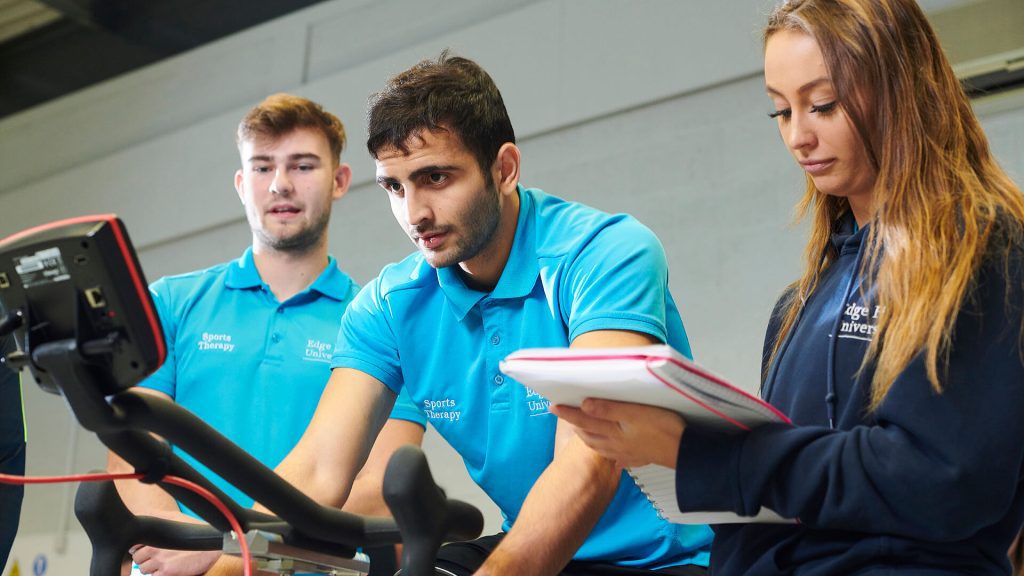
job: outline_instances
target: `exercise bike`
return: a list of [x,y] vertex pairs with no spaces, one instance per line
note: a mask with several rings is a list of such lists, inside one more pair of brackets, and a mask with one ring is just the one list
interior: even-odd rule
[[[163,364],[166,351],[161,327],[136,255],[122,221],[112,214],[68,219],[23,231],[0,241],[0,335],[14,333],[18,348],[3,360],[16,370],[27,369],[43,391],[62,395],[79,423],[135,468],[145,482],[155,483],[197,513],[207,524],[190,524],[134,515],[123,505],[112,482],[81,484],[74,509],[93,546],[90,576],[118,575],[130,545],[143,544],[182,550],[219,550],[238,556],[248,547],[258,569],[283,574],[303,573],[385,575],[394,571],[394,544],[402,543],[401,572],[404,576],[433,576],[437,549],[443,541],[473,539],[482,531],[483,517],[474,506],[448,498],[433,480],[422,451],[409,445],[398,450],[389,462],[384,479],[384,498],[394,519],[363,517],[317,504],[187,410],[168,400],[135,392],[132,387]],[[241,507],[173,452],[172,445],[186,452],[272,512],[263,513]],[[179,478],[205,489],[222,507],[183,487]],[[239,540],[221,507],[236,519],[245,543]]]

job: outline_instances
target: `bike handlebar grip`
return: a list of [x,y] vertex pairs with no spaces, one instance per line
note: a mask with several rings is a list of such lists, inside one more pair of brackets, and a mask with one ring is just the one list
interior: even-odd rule
[[443,490],[435,484],[423,451],[411,444],[399,448],[391,458],[386,469],[383,482],[383,495],[402,536],[402,576],[433,576],[437,550],[448,535],[455,535],[469,539],[479,535],[483,522],[481,513],[469,504],[448,500]]
[[400,447],[390,459],[383,479],[383,497],[391,511],[402,537],[402,575],[407,576],[433,576],[436,552],[441,543],[441,537],[444,530],[444,503],[446,498],[442,490],[435,484],[422,451],[410,445]]
[[175,521],[145,516],[137,516],[127,509],[120,497],[112,481],[82,483],[77,491],[74,510],[93,546],[93,557],[90,574],[94,576],[106,576],[120,573],[121,563],[130,547],[135,544],[141,544],[179,550],[221,550],[224,538],[220,531],[209,525]]
[[130,535],[138,531],[138,520],[123,504],[112,481],[86,482],[81,484],[76,494],[74,509],[76,516],[89,537],[93,549],[90,576],[107,576],[120,574],[121,564],[132,542],[128,541]]
[[473,505],[459,500],[448,499],[446,503],[446,518],[445,533],[443,537],[443,541],[460,541],[476,539],[482,533],[484,525],[484,519],[480,510]]

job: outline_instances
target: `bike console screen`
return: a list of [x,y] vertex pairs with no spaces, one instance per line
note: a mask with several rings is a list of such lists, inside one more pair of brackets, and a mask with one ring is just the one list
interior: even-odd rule
[[63,342],[73,345],[81,357],[105,376],[96,381],[103,395],[114,394],[134,385],[160,366],[166,353],[162,332],[142,272],[123,223],[114,215],[97,215],[64,220],[20,232],[0,241],[0,333],[13,332],[19,349],[8,355],[7,362],[14,368],[28,367],[41,387],[50,393],[60,393],[54,378],[34,360],[33,354],[47,344]]

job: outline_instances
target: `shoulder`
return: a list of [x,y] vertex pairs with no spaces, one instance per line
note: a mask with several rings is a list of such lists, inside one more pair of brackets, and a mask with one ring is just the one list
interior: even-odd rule
[[992,225],[986,252],[986,256],[990,259],[994,257],[1002,257],[1018,263],[1024,258],[1024,223],[1004,215],[1000,215]]
[[787,286],[776,301],[771,312],[766,332],[765,342],[765,346],[773,345],[781,328],[781,325],[786,314],[798,296],[798,284],[794,283]]
[[436,272],[426,261],[417,251],[399,262],[389,264],[383,268],[376,278],[365,287],[370,289],[377,295],[384,298],[396,293],[413,290],[419,290],[433,286],[437,286],[437,279]]
[[979,263],[973,288],[976,293],[993,292],[1002,296],[1006,304],[1016,303],[1020,306],[1024,301],[1024,223],[1005,217],[1000,217],[992,226],[984,253]]
[[772,357],[772,353],[778,340],[783,321],[786,315],[798,293],[798,286],[796,282],[786,287],[774,305],[767,325],[763,343],[762,356],[762,385],[767,374],[768,364]]
[[795,299],[798,297],[798,284],[795,282],[786,287],[776,301],[771,314],[770,320],[770,324],[778,324]]
[[605,245],[609,248],[625,245],[660,246],[658,239],[652,231],[629,214],[611,214],[578,202],[568,201],[536,189],[527,189],[523,192],[531,196],[534,224],[537,236],[537,249],[540,256],[558,256],[573,252],[591,244]]
[[229,268],[234,262],[225,262],[207,268],[174,275],[165,276],[152,283],[151,286],[154,290],[159,289],[168,291],[179,290],[193,286],[197,284],[206,284],[223,279],[226,275]]
[[184,304],[215,293],[218,285],[223,286],[229,269],[232,263],[228,262],[216,265],[208,268],[180,274],[161,277],[150,285],[150,292],[165,306],[176,308]]
[[351,301],[354,296],[358,293],[361,287],[346,271],[341,268],[336,258],[330,254],[327,268],[321,274],[312,284],[311,288],[327,293],[333,297],[346,303]]

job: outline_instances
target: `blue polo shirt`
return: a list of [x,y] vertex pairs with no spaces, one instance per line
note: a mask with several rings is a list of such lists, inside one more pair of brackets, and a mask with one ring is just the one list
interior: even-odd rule
[[[308,289],[280,303],[259,276],[250,247],[238,260],[191,273],[159,279],[150,289],[163,326],[168,352],[166,364],[139,385],[169,394],[179,405],[187,408],[270,468],[274,467],[289,453],[309,424],[329,376],[333,344],[343,312],[359,288],[338,266],[334,258]],[[253,501],[186,454],[179,454],[244,507]],[[398,401],[391,417],[425,424],[425,418],[408,399]]]
[[[539,190],[519,188],[520,210],[512,251],[499,282],[490,294],[467,289],[455,267],[433,270],[418,253],[388,267],[356,297],[344,316],[331,366],[355,368],[378,379],[394,391],[406,390],[437,430],[462,456],[471,476],[503,511],[506,531],[516,519],[526,495],[552,459],[556,422],[543,398],[499,372],[499,361],[520,348],[566,346],[579,335],[594,330],[628,330],[650,334],[688,355],[690,349],[678,311],[669,292],[665,252],[653,233],[628,215],[612,215],[550,196]],[[574,558],[653,568],[689,562],[706,565],[712,533],[706,526],[679,526],[663,521],[629,477],[624,474],[615,498]]]

